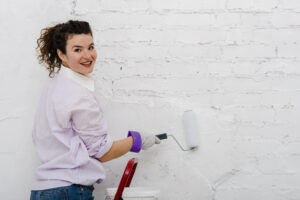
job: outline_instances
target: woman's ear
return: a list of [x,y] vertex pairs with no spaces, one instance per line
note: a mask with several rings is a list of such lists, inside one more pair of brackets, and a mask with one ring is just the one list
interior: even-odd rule
[[66,58],[65,59],[66,56],[61,50],[57,49],[57,53],[63,64],[65,62]]

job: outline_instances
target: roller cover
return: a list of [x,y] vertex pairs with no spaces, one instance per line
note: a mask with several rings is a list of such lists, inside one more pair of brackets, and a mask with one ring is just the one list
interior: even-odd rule
[[198,147],[200,142],[199,138],[199,134],[197,122],[196,115],[192,110],[187,110],[189,111],[185,111],[183,115],[183,120],[184,132],[186,140],[186,143],[189,148],[194,148]]

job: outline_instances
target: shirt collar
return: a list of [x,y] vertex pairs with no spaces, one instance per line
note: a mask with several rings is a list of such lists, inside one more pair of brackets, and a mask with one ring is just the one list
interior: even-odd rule
[[90,90],[93,91],[95,90],[94,82],[93,78],[89,75],[83,75],[79,73],[74,71],[71,69],[67,67],[61,66],[60,72],[59,73],[65,76]]

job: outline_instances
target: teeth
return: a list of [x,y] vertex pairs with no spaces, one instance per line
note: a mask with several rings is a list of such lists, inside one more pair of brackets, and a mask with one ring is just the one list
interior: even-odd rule
[[93,62],[91,61],[87,62],[80,63],[83,64],[91,64]]

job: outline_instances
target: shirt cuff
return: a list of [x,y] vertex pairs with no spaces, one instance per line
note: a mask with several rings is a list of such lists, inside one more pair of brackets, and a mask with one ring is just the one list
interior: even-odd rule
[[140,152],[140,151],[142,147],[142,141],[140,133],[135,131],[128,131],[128,137],[132,136],[133,140],[133,144],[131,150],[129,151],[133,152],[137,152],[136,153]]
[[92,157],[99,158],[100,158],[105,154],[111,149],[112,145],[113,142],[109,136],[108,134],[105,142],[100,144],[100,149],[98,153],[94,156]]

